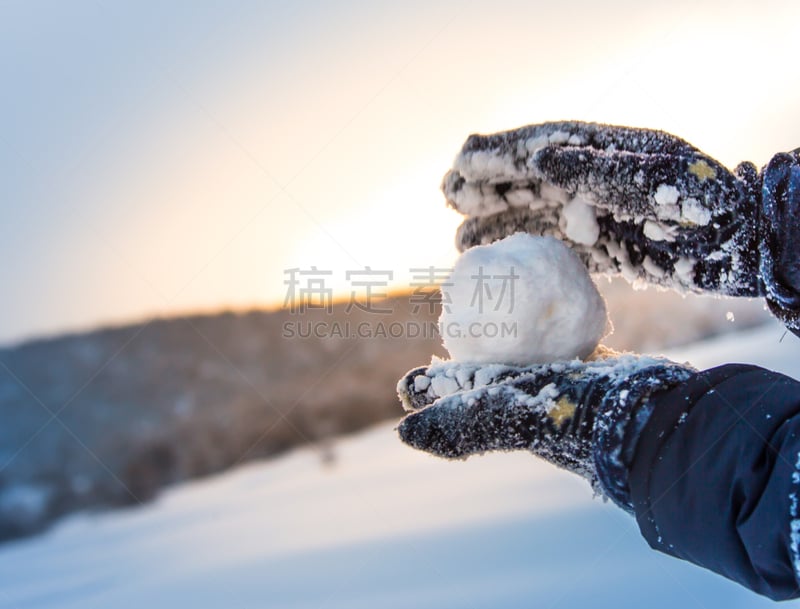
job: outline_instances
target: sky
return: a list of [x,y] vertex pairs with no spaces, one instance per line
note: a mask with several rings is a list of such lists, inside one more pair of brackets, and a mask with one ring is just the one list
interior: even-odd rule
[[800,65],[795,58],[800,6],[796,1],[729,2],[697,0],[661,3],[628,0],[543,3],[534,1],[376,3],[357,0],[318,2],[112,2],[108,0],[61,2],[0,0],[0,240],[2,304],[0,345],[53,333],[195,311],[280,305],[286,297],[287,268],[328,270],[327,285],[343,296],[356,289],[346,272],[365,268],[392,272],[392,286],[408,286],[414,266],[451,266],[457,254],[452,239],[461,218],[444,204],[439,181],[468,134],[501,130],[548,120],[578,119],[663,129],[677,134],[729,166],[746,159],[762,166],[775,152],[800,146]]

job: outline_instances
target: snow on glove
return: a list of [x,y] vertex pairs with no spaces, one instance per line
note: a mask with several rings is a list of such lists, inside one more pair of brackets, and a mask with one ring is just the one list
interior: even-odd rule
[[401,422],[398,429],[401,439],[411,446],[444,458],[459,459],[489,451],[527,450],[559,466],[587,478],[597,492],[609,497],[626,510],[631,511],[627,481],[627,474],[639,434],[650,415],[649,396],[679,385],[696,372],[691,368],[659,358],[615,354],[611,357],[588,362],[577,360],[525,367],[440,362],[410,371],[398,382],[398,393],[404,408],[410,413]]
[[709,292],[732,296],[765,296],[772,312],[797,333],[800,325],[800,159],[798,152],[777,154],[760,174],[752,163],[742,163],[732,172],[681,139],[660,131],[580,122],[555,122],[532,125],[492,135],[470,135],[441,185],[449,204],[468,217],[457,232],[459,250],[494,241],[519,231],[555,236],[571,245],[592,273],[621,274],[632,283],[641,281],[682,291]]

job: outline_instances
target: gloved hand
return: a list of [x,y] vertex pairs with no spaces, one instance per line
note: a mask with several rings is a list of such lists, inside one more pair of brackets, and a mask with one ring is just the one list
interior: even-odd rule
[[680,138],[659,131],[579,122],[554,122],[528,126],[494,135],[470,135],[441,185],[449,204],[468,217],[457,232],[457,246],[462,250],[522,231],[538,235],[552,235],[568,243],[579,254],[591,273],[621,274],[631,282],[641,281],[682,291],[709,292],[731,296],[765,296],[771,311],[796,333],[800,330],[800,153],[778,153],[760,174],[752,163],[741,163],[733,173]]
[[526,367],[441,362],[409,371],[398,383],[398,394],[408,414],[399,425],[400,438],[411,446],[445,458],[465,458],[473,454],[497,450],[527,450],[589,480],[594,489],[631,512],[627,484],[627,474],[639,434],[650,415],[649,396],[676,387],[694,374],[694,369],[662,359],[615,353],[599,348],[600,357],[591,362],[569,361]]

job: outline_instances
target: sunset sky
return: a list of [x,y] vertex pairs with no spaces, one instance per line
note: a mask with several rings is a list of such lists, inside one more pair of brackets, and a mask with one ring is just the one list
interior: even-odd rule
[[0,2],[0,247],[3,296],[0,342],[174,313],[282,304],[286,292],[284,269],[316,267],[333,271],[329,284],[342,295],[352,289],[344,274],[365,267],[393,271],[395,286],[409,285],[409,267],[451,265],[456,255],[452,238],[460,216],[445,207],[438,183],[467,135],[549,120],[579,119],[659,128],[676,133],[731,167],[743,159],[763,165],[774,152],[800,147],[800,2],[679,1],[548,2],[497,0],[490,2],[255,2],[114,2],[107,0],[52,2]]

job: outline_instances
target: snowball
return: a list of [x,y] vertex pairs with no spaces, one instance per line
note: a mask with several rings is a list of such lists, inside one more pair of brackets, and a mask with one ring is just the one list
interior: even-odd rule
[[678,202],[680,192],[675,186],[664,184],[658,185],[658,187],[654,195],[655,202],[659,205],[672,205]]
[[646,237],[654,241],[675,241],[674,237],[669,229],[665,226],[659,223],[650,220],[646,220],[644,226],[643,232]]
[[512,207],[527,207],[535,201],[534,193],[527,189],[517,189],[508,191],[505,195],[506,199]]
[[598,240],[600,233],[600,229],[596,217],[595,207],[577,196],[564,206],[562,213],[562,218],[564,223],[563,230],[567,238],[579,244],[588,245],[593,245]]
[[656,216],[661,220],[679,221],[681,216],[681,210],[678,202],[680,194],[678,189],[674,186],[666,184],[660,184],[654,194]]
[[674,263],[674,276],[677,277],[682,284],[688,287],[694,287],[694,274],[695,260],[691,258],[681,257]]
[[570,199],[569,194],[565,190],[555,187],[545,182],[540,185],[540,192],[539,194],[542,199],[558,204],[566,204]]
[[588,357],[607,332],[609,323],[604,301],[577,255],[560,241],[551,237],[536,237],[526,233],[518,233],[492,244],[474,247],[462,253],[448,279],[442,284],[443,306],[439,322],[444,345],[453,359],[462,362],[525,365]]
[[417,375],[414,380],[414,387],[415,391],[419,392],[424,391],[429,387],[430,383],[430,378],[424,375]]
[[710,210],[706,209],[696,198],[689,198],[683,203],[682,210],[682,219],[689,224],[704,226],[708,225],[712,218]]

